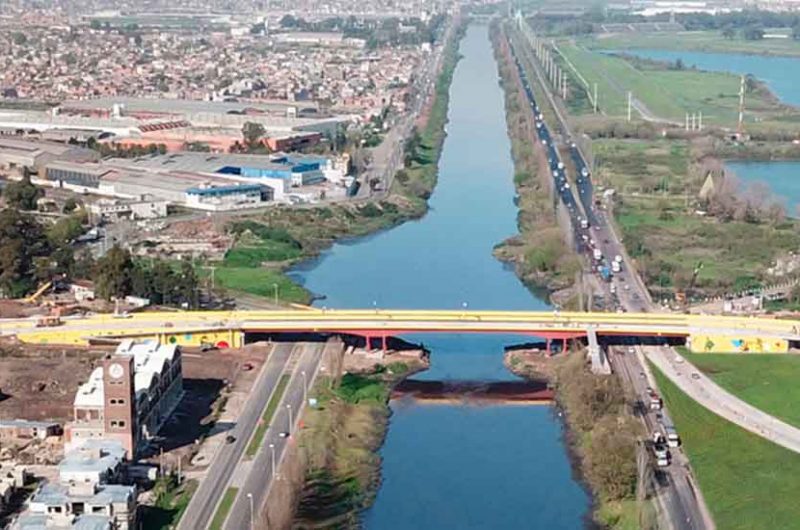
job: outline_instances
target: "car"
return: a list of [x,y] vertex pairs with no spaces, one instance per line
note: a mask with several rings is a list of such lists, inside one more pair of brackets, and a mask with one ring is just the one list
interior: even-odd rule
[[282,431],[284,432],[280,432],[279,435],[280,438],[288,438],[290,435],[291,434],[287,431]]
[[235,442],[236,441],[236,437],[230,434],[225,437],[225,441],[227,444],[231,444]]
[[634,347],[629,347],[628,349],[628,353],[631,354],[635,354],[636,351]]
[[697,380],[701,379],[700,378],[700,375],[696,372],[695,372],[691,374],[692,379]]
[[677,363],[683,363],[684,361],[684,359],[682,357],[678,356],[676,356],[675,361]]

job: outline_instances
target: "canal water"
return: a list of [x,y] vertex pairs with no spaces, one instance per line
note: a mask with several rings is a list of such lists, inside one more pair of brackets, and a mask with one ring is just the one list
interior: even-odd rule
[[795,218],[800,217],[800,162],[796,161],[729,161],[725,164],[738,178],[743,186],[753,182],[762,182],[768,185],[773,195],[784,205],[787,215]]
[[[461,43],[462,60],[458,63],[450,91],[448,134],[440,162],[439,182],[430,201],[431,211],[421,219],[369,237],[338,245],[294,274],[309,290],[328,296],[320,305],[331,307],[426,308],[546,309],[548,304],[534,297],[509,269],[492,257],[492,247],[517,231],[510,143],[507,137],[502,94],[486,26],[471,25]],[[374,505],[362,518],[367,529],[449,528],[546,528],[553,530],[581,528],[591,500],[574,479],[562,438],[562,427],[549,406],[503,405],[481,406],[392,402],[393,415],[385,444],[381,450],[383,482]],[[432,368],[420,378],[443,380],[506,380],[515,378],[502,365],[503,345],[526,341],[526,337],[439,334],[406,337],[425,344],[431,351]]]

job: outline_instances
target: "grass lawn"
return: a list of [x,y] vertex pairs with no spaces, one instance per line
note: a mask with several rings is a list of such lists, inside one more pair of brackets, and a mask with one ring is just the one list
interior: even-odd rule
[[703,354],[681,353],[723,388],[752,405],[795,426],[800,427],[800,384],[800,356],[780,354],[771,355]]
[[215,271],[215,285],[228,289],[265,297],[272,300],[275,292],[274,284],[278,284],[278,297],[279,301],[305,304],[309,302],[310,294],[301,286],[295,283],[279,270],[262,268],[218,266]]
[[238,493],[238,488],[233,487],[229,487],[226,491],[221,501],[209,526],[209,530],[222,530],[225,521],[233,505]]
[[667,33],[632,33],[600,36],[582,41],[589,47],[595,47],[605,49],[626,49],[643,48],[677,50],[686,50],[710,52],[739,53],[800,56],[800,43],[791,39],[766,39],[758,41],[748,41],[740,38],[732,39],[727,39],[723,37],[720,31],[693,31],[691,32]]
[[284,373],[281,377],[265,409],[261,419],[254,434],[247,447],[246,452],[247,457],[251,457],[255,456],[261,446],[266,431],[270,424],[290,380],[290,375]]
[[[683,123],[687,112],[703,112],[704,123],[732,126],[736,123],[738,108],[739,77],[732,74],[688,69],[680,70],[667,69],[653,64],[595,51],[574,42],[565,40],[558,43],[559,48],[590,85],[597,83],[600,110],[610,116],[621,117],[627,115],[627,96],[628,90],[654,114],[659,117]],[[757,92],[749,95],[749,112],[767,113],[781,110],[776,104],[766,99],[764,94]]]
[[719,530],[767,530],[800,528],[800,505],[797,501],[795,493],[800,490],[800,456],[746,431],[714,414],[695,402],[667,380],[665,376],[653,367],[658,385],[691,462],[694,472]]

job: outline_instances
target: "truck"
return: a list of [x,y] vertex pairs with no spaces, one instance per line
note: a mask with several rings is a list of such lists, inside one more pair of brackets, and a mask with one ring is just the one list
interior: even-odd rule
[[601,276],[604,281],[610,281],[611,279],[611,272],[608,266],[604,265],[600,267],[600,272]]
[[559,161],[558,164],[558,169],[563,170],[564,168],[565,167],[563,162]]
[[593,252],[593,256],[595,260],[599,260],[598,261],[602,259],[602,253],[600,249],[596,248],[594,248]]
[[589,224],[587,219],[583,218],[581,218],[580,223],[582,229],[587,229],[589,228]]
[[617,273],[621,272],[621,267],[619,262],[615,261],[613,261],[611,266],[612,272]]

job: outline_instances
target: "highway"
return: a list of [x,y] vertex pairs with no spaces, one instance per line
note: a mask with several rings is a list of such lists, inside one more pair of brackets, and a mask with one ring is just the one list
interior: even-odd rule
[[224,492],[237,463],[243,455],[249,440],[269,399],[271,392],[275,387],[293,351],[293,344],[277,344],[273,348],[254,385],[250,396],[236,424],[231,431],[220,435],[225,436],[229,434],[235,437],[234,443],[226,443],[220,446],[183,515],[178,525],[178,530],[196,530],[206,528],[214,514],[218,502]]
[[[598,249],[603,253],[600,261],[590,254],[587,259],[592,263],[592,271],[597,274],[614,256],[624,256],[622,269],[607,279],[598,273],[601,285],[606,285],[605,297],[611,301],[609,309],[620,311],[627,315],[629,310],[646,313],[652,310],[649,294],[638,274],[629,265],[631,261],[604,212],[597,211],[589,169],[582,154],[572,139],[567,121],[561,115],[536,61],[528,48],[527,52],[532,67],[536,70],[541,85],[547,93],[561,122],[562,142],[567,144],[577,175],[578,197],[587,222],[582,225],[572,209],[570,216],[578,250],[588,253]],[[663,515],[675,530],[709,530],[715,527],[701,494],[695,486],[690,465],[682,450],[676,449],[669,470],[653,474],[649,485],[656,493],[655,499]],[[644,369],[637,356],[624,353],[624,349],[612,348],[611,364],[628,388],[632,389],[637,400],[648,404],[647,381]],[[657,425],[655,418],[645,411],[641,418],[649,435]],[[552,137],[540,135],[551,157],[558,157],[558,150],[554,147]],[[562,194],[562,199],[568,208],[576,202],[574,198],[566,200]],[[517,60],[521,76],[525,71]],[[536,124],[540,131],[547,126]],[[573,194],[568,188],[561,193]],[[748,323],[741,322],[740,327]]]
[[[279,469],[289,444],[294,444],[296,428],[307,401],[307,389],[312,386],[327,351],[341,350],[342,344],[336,340],[325,343],[304,343],[302,353],[292,373],[292,377],[271,424],[265,434],[264,441],[239,489],[236,500],[224,526],[225,530],[250,530],[251,519],[258,523],[260,518],[261,508],[268,497],[269,491],[275,477],[273,469]],[[281,432],[291,433],[289,438],[279,436]],[[267,524],[256,524],[255,527],[266,528]],[[253,513],[251,515],[250,494],[252,498]],[[289,417],[290,413],[287,405],[291,407],[291,426]]]

